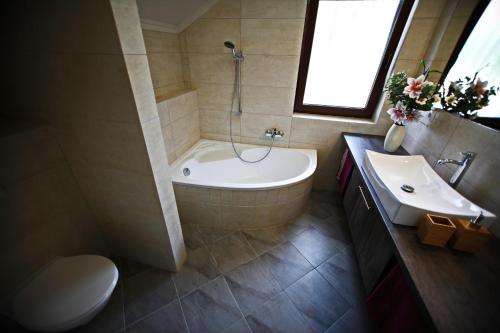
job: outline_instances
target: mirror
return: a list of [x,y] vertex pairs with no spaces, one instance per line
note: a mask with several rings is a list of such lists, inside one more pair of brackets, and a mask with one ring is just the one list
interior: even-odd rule
[[[449,95],[449,99],[442,103],[444,108],[461,116],[500,130],[500,93],[498,89],[500,82],[500,0],[479,1],[468,19],[463,21],[464,29],[456,29],[455,36],[458,40],[455,44],[439,81],[443,86],[445,95]],[[457,100],[452,90],[455,86],[457,96],[461,95],[460,90],[464,92],[469,86],[476,94],[468,100],[472,101],[466,105],[466,96],[462,96],[463,102],[460,109],[457,105]],[[441,40],[442,53],[451,50],[443,50],[452,48],[446,45],[449,40]],[[459,24],[461,20],[453,15],[448,30],[454,25]],[[443,38],[450,39],[454,37],[448,31]],[[449,83],[457,83],[451,89]],[[455,11],[459,10],[460,2]]]

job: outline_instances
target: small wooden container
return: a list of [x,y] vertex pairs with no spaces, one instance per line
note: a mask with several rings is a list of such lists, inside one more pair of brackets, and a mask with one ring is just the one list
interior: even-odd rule
[[453,249],[467,252],[474,253],[478,251],[489,239],[491,235],[489,231],[485,227],[481,226],[477,226],[464,219],[459,219],[455,223],[456,227],[456,231],[452,237],[451,236],[450,245]]
[[453,234],[455,232],[456,228],[452,221],[449,218],[430,214],[426,214],[424,218],[420,223],[418,229],[417,234],[421,242],[425,244],[441,247],[443,248]]

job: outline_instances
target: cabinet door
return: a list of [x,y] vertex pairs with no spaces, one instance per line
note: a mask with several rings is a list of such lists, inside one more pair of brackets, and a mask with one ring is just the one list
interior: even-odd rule
[[392,251],[388,237],[384,229],[383,223],[376,212],[376,208],[371,198],[366,190],[361,184],[358,183],[356,199],[350,216],[348,222],[364,286],[367,294],[371,292],[380,278],[385,267],[392,255]]
[[354,168],[344,195],[343,200],[343,204],[348,220],[354,210],[354,208],[357,203],[357,198],[359,194],[358,191],[358,186],[361,185],[361,176],[359,171],[355,168]]

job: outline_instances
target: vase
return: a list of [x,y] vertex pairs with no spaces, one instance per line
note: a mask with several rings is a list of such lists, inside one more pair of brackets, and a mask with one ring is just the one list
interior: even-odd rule
[[384,150],[388,152],[395,152],[401,145],[403,141],[405,134],[405,128],[403,124],[394,123],[387,132],[384,143]]

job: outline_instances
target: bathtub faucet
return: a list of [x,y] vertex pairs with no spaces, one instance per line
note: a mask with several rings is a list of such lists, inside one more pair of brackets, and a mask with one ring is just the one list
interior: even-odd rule
[[284,134],[285,135],[284,131],[279,130],[276,128],[270,128],[272,129],[267,129],[265,132],[265,136],[271,138],[283,138]]

